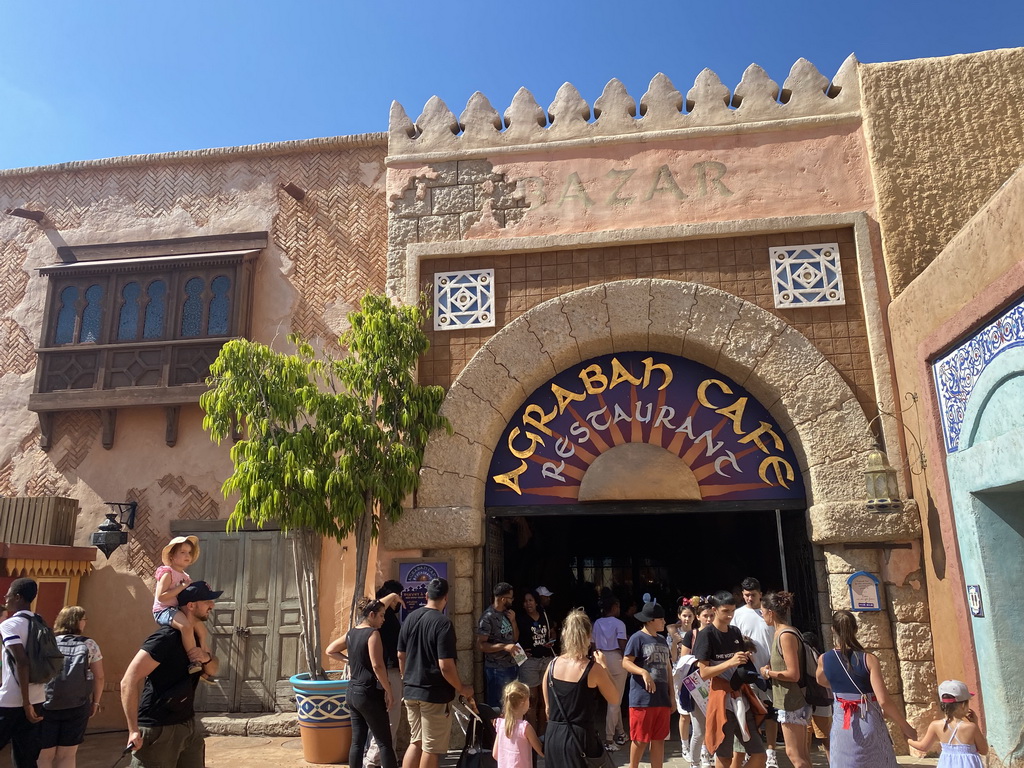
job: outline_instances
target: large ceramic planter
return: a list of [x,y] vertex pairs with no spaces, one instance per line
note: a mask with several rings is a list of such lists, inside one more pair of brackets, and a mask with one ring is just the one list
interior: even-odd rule
[[352,735],[350,718],[346,701],[348,679],[311,680],[309,673],[300,673],[289,679],[295,693],[298,719],[305,762],[319,764],[347,764]]

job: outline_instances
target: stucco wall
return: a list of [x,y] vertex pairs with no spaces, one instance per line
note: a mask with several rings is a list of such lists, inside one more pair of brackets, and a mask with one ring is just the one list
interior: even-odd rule
[[860,65],[864,126],[869,149],[889,279],[893,294],[900,294],[1024,160],[1024,47],[939,58]]
[[[268,231],[270,244],[259,257],[254,288],[252,338],[280,346],[292,331],[330,343],[343,328],[345,316],[365,291],[383,289],[386,222],[383,188],[385,146],[382,137],[372,135],[301,143],[82,163],[73,166],[0,172],[0,208],[25,207],[46,212],[43,227],[24,219],[0,215],[0,351],[0,495],[64,495],[79,499],[82,509],[74,543],[84,546],[103,517],[104,501],[133,499],[139,502],[138,522],[128,544],[83,579],[80,600],[91,616],[90,628],[105,652],[108,692],[102,727],[121,721],[115,690],[128,660],[151,628],[152,571],[173,519],[225,519],[232,508],[219,491],[230,470],[229,445],[214,446],[202,431],[199,404],[181,408],[177,445],[165,445],[165,416],[162,408],[120,409],[112,450],[101,447],[99,415],[89,410],[57,415],[51,451],[40,451],[37,416],[26,409],[35,374],[35,346],[39,341],[47,287],[35,269],[58,262],[56,246]],[[332,623],[347,613],[347,598],[339,594],[353,588],[340,546],[325,546],[324,635],[336,634]],[[307,192],[299,202],[278,187],[290,181]]]
[[956,235],[927,268],[893,302],[889,311],[898,391],[919,393],[920,412],[910,411],[905,418],[908,426],[923,441],[928,469],[913,477],[914,496],[922,501],[926,578],[934,631],[935,653],[938,678],[962,678],[972,686],[978,683],[976,662],[971,651],[970,621],[948,489],[945,448],[939,425],[935,388],[928,359],[944,351],[973,331],[1024,291],[1024,257],[1019,246],[1019,234],[1024,228],[1024,172],[1018,171]]

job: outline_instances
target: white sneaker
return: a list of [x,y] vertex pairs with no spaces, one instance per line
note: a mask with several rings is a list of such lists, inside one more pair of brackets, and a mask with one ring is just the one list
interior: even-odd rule
[[702,746],[701,751],[701,768],[713,768],[713,764],[711,756],[706,747]]
[[776,751],[773,749],[767,749],[766,752],[767,761],[766,762],[766,768],[778,768],[778,764],[776,756]]
[[689,763],[693,762],[690,755],[689,746],[689,742],[681,742],[681,749],[682,757]]

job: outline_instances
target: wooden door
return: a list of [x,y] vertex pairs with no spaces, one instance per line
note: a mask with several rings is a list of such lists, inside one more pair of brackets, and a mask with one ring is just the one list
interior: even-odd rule
[[279,531],[247,531],[229,534],[222,532],[199,532],[201,558],[190,571],[193,579],[207,579],[212,588],[224,590],[208,623],[214,652],[221,662],[216,684],[201,683],[197,694],[196,707],[198,711],[235,712],[271,712],[277,710],[280,694],[286,698],[289,690],[287,679],[298,670],[300,656],[298,607],[290,540]]

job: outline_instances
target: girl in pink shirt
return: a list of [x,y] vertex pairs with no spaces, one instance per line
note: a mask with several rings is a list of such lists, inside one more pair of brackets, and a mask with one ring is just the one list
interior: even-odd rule
[[498,768],[532,768],[532,758],[531,749],[543,758],[542,746],[534,729],[524,718],[530,703],[530,689],[520,681],[512,681],[503,690],[503,716],[495,721],[497,733],[491,756],[497,761]]
[[[200,646],[204,644],[206,631],[200,622],[194,626],[178,607],[178,594],[192,582],[185,570],[199,558],[199,542],[196,536],[180,536],[173,539],[162,551],[162,565],[158,567],[155,573],[156,582],[153,609],[154,617],[158,624],[172,626],[181,633],[184,648],[188,654],[197,647],[196,632],[201,636]],[[188,670],[190,674],[202,673],[202,664],[190,659]]]

